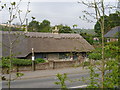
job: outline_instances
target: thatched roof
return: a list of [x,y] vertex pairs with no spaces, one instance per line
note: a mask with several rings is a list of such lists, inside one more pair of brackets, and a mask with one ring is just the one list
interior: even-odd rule
[[[23,33],[25,32],[17,32],[13,31],[15,32],[11,32],[10,36],[12,41],[15,41],[13,49],[13,53],[16,54],[16,57],[25,57],[29,54],[31,53],[31,49],[34,48],[34,52],[38,53],[42,53],[47,52],[45,53],[58,52],[89,52],[94,49],[93,46],[90,45],[83,37],[78,34],[59,34],[47,33],[31,32]],[[3,56],[5,56],[9,55],[9,48],[6,46],[9,46],[8,32],[4,32],[6,31],[2,32],[3,52]],[[16,41],[17,38],[17,43]]]
[[104,37],[113,37],[111,38],[115,37],[113,38],[118,38],[118,36],[120,32],[120,26],[118,26],[113,28],[105,34]]

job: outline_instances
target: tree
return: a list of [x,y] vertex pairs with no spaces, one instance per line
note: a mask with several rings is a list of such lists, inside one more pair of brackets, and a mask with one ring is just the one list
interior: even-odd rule
[[35,21],[33,20],[29,23],[28,27],[29,29],[27,30],[35,32],[39,31],[40,26],[40,22],[39,21]]
[[[105,45],[104,40],[105,26],[106,15],[105,12],[106,8],[110,8],[110,9],[112,8],[108,6],[110,5],[105,6],[104,0],[93,0],[95,1],[87,2],[82,1],[82,5],[83,4],[89,8],[93,8],[95,12],[96,13],[92,13],[85,10],[86,11],[82,11],[86,14],[84,16],[83,14],[83,19],[88,21],[91,22],[93,21],[89,20],[87,16],[90,16],[97,20],[97,24],[98,22],[100,26],[100,32],[101,34],[100,35],[102,39],[101,42],[102,40],[101,46],[100,44],[101,49],[102,49],[100,53],[101,55],[101,63],[100,64],[101,66],[99,70],[101,71],[101,82],[100,80],[101,84],[100,82],[99,87],[104,88],[107,86],[104,84],[109,84],[109,81],[105,82],[106,80],[106,76],[105,78],[107,70],[106,70],[105,66],[106,67],[105,65],[107,65],[106,62],[107,62],[105,58]],[[117,62],[117,61],[119,60],[113,60]],[[118,63],[117,63],[117,67],[118,67]],[[114,68],[110,69],[113,70],[113,69]],[[112,74],[114,75],[113,72]],[[110,67],[109,65],[108,67]],[[117,75],[117,72],[116,73]],[[94,84],[95,86],[95,83]]]
[[108,17],[111,28],[115,27],[116,26],[120,26],[120,15],[116,12],[117,13],[110,14],[109,17]]
[[[105,56],[105,65],[106,65],[105,69],[105,73],[104,77],[105,79],[103,83],[104,83],[104,87],[107,88],[114,88],[119,86],[119,75],[120,77],[119,70],[118,66],[119,68],[118,55],[119,57],[118,53],[120,49],[118,45],[119,45],[118,42],[108,42],[110,43],[106,43],[105,46],[105,54],[104,52]],[[88,58],[91,59],[96,60],[96,65],[97,67],[97,62],[101,61],[101,53],[100,53],[102,49],[100,48],[102,47],[97,47],[99,48],[96,48],[93,52],[88,55]],[[101,70],[101,67],[98,69]],[[98,81],[97,79],[96,82]],[[98,76],[97,78],[99,78]]]
[[9,75],[8,79],[9,77],[8,82],[8,87],[10,90],[11,84],[11,79],[12,65],[13,50],[13,49],[15,46],[14,45],[17,41],[19,37],[19,33],[15,33],[16,37],[15,40],[11,40],[11,36],[9,35],[11,35],[12,27],[11,26],[13,22],[16,18],[19,18],[21,26],[23,25],[29,12],[30,12],[29,7],[29,3],[31,2],[28,2],[27,7],[27,8],[24,18],[21,19],[21,12],[22,12],[19,8],[20,3],[21,5],[22,0],[18,0],[20,1],[18,3],[14,2],[10,2],[10,4],[8,7],[6,3],[5,2],[3,6],[1,6],[2,8],[2,10],[6,10],[7,11],[9,15],[9,19],[7,23],[8,23],[8,32],[9,46],[8,44],[9,50]]
[[[110,43],[106,43],[105,46],[105,59],[113,58],[111,59],[113,59],[117,57],[119,49],[118,44],[119,46],[118,42],[108,42]],[[89,59],[97,60],[101,60],[101,52],[102,48],[101,47],[97,47],[93,52],[88,54]]]
[[[97,35],[101,36],[101,28],[99,23],[100,21],[103,17],[101,16],[99,20],[99,22],[98,20],[94,27],[94,29],[97,34]],[[109,28],[107,27],[109,24],[108,16],[105,15],[104,17],[105,21],[104,19],[105,25],[105,30],[107,30]]]
[[[106,15],[105,14],[104,18],[105,26],[104,24],[105,29],[105,33],[106,33],[114,27],[116,26],[120,26],[120,17],[118,13],[116,12],[117,13],[113,13],[108,16]],[[104,17],[101,16],[99,20],[99,21],[98,20],[94,27],[96,33],[99,35],[101,34],[101,30],[100,32],[101,28],[99,22],[100,20]]]
[[55,82],[55,84],[60,85],[63,90],[65,90],[63,89],[67,90],[67,88],[65,82],[67,79],[67,74],[66,73],[62,74],[57,73],[59,74],[56,75],[59,80],[60,81]]
[[81,33],[80,35],[84,38],[91,44],[93,44],[93,36],[89,34],[85,33]]
[[51,27],[50,26],[50,21],[46,20],[43,20],[41,23],[39,28],[41,29],[37,32],[50,32]]
[[72,33],[72,30],[69,26],[65,25],[65,26],[61,24],[62,25],[57,25],[58,29],[59,29],[59,33]]
[[40,23],[39,21],[33,20],[36,18],[32,17],[32,21],[30,22],[28,26],[29,30],[29,31],[38,32],[51,32],[50,29],[51,29],[50,22],[51,21],[45,20],[44,20]]
[[78,26],[77,24],[74,24],[73,27],[74,28]]

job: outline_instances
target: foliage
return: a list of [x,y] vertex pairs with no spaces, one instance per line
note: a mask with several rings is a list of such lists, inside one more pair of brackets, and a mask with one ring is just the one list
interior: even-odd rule
[[[17,66],[24,66],[31,65],[32,64],[32,60],[20,59],[14,58],[12,58],[11,57],[12,65]],[[1,61],[2,63],[2,67],[9,67],[10,63],[9,65],[10,61],[9,59],[11,58],[6,58],[4,57],[3,57]]]
[[[24,74],[20,72],[17,72],[16,74],[16,78],[12,79],[14,80],[23,76],[24,76]],[[7,80],[7,79],[3,74],[1,78],[3,80]]]
[[112,88],[118,87],[119,85],[119,79],[120,75],[119,70],[119,63],[117,59],[110,59],[112,60],[108,60],[106,63],[106,69],[105,78],[104,85],[107,89],[107,87]]
[[[104,73],[104,80],[103,85],[104,83],[104,88],[118,88],[119,84],[119,79],[120,75],[119,70],[119,61],[116,57],[115,59],[106,59],[105,61],[105,65],[104,70],[105,68]],[[101,83],[100,79],[101,73],[100,73],[95,71],[97,70],[98,71],[99,70],[101,72],[102,71],[101,67],[97,65],[96,66],[91,64],[90,63],[90,67],[89,65],[88,67],[90,71],[90,77],[89,78],[90,82],[88,88],[100,88],[101,87]],[[100,61],[99,64],[100,65]]]
[[28,26],[29,30],[30,31],[34,31],[32,32],[36,31],[39,31],[39,26],[40,22],[36,21],[31,21]]
[[[118,42],[108,42],[110,43],[106,43],[104,50],[105,48],[105,56],[104,63],[105,61],[104,65],[105,63],[104,70],[104,80],[103,84],[105,88],[114,88],[119,86],[119,79],[120,75],[119,70],[119,57],[118,52],[119,54],[120,48],[118,46]],[[100,52],[101,52],[101,48],[97,48],[93,53],[89,54],[89,58],[92,59],[97,60],[97,59],[101,60],[101,55],[97,54]],[[90,75],[90,81],[94,83],[90,83],[89,88],[94,86],[92,85],[95,85],[95,88],[99,88],[100,85],[101,87],[101,83],[96,83],[99,81],[95,79],[97,78],[94,78],[93,78],[95,74],[94,75]],[[102,72],[103,69],[99,66],[97,65],[101,65],[101,61],[96,63],[100,63],[95,65],[97,66],[92,66],[93,67],[89,68],[91,70],[91,74],[94,70],[95,73],[95,68],[97,67],[97,69],[98,69]],[[100,72],[99,75],[101,75]],[[95,83],[93,82],[94,80],[95,82]],[[98,78],[100,77],[96,77]]]
[[[120,26],[120,22],[119,24],[120,19],[119,15],[115,13],[116,14],[111,14],[108,16],[105,15],[106,7],[110,9],[113,9],[113,5],[112,7],[108,5],[105,6],[105,0],[95,0],[92,2],[85,2],[82,0],[82,4],[83,4],[89,8],[90,8],[94,9],[95,13],[92,13],[85,10],[86,11],[82,11],[86,14],[82,16],[85,18],[83,19],[89,21],[90,23],[90,18],[89,20],[87,16],[90,16],[97,20],[97,22],[95,26],[95,30],[99,37],[101,37],[101,44],[99,48],[97,48],[97,50],[93,52],[91,56],[93,60],[94,59],[98,57],[99,56],[100,56],[99,61],[100,59],[99,63],[100,62],[98,66],[97,64],[95,68],[94,66],[93,68],[93,64],[89,69],[90,69],[90,80],[91,82],[89,86],[93,88],[103,88],[101,89],[108,88],[115,88],[117,86],[118,88],[118,83],[120,83],[116,80],[114,79],[118,79],[119,76],[117,75],[119,74],[118,69],[119,64],[116,64],[118,61],[119,60],[115,58],[118,57],[118,51],[119,47],[117,46],[112,45],[108,44],[105,45],[104,40],[105,42],[104,38],[104,34],[109,30],[114,27],[116,26]],[[96,67],[98,71],[100,71],[99,76],[100,74],[99,80],[100,80],[98,84],[98,80],[96,80],[98,77],[98,75],[94,73],[96,69]],[[109,76],[107,76],[108,70],[107,69],[106,67],[108,67],[110,72],[112,72],[111,74],[109,73],[108,75],[111,75]],[[114,61],[111,59],[112,57],[114,60]],[[111,60],[112,62],[108,62]],[[113,71],[116,70],[117,72]],[[115,63],[112,63],[113,61]],[[110,82],[108,81],[111,80]],[[99,53],[100,51],[100,55]],[[110,64],[107,64],[108,63]]]
[[72,33],[72,30],[69,26],[65,25],[65,26],[61,24],[62,25],[57,25],[57,26],[59,29],[59,33]]
[[46,20],[43,20],[40,24],[40,28],[39,32],[50,32],[51,27],[50,26],[50,21]]
[[34,62],[39,63],[43,63],[48,61],[41,58],[38,58],[34,60],[36,61]]
[[90,62],[89,61],[85,61],[84,63],[83,61],[83,66],[89,66],[90,64]]
[[[117,13],[113,13],[108,16],[104,16],[104,20],[105,24],[104,23],[105,29],[104,28],[105,32],[106,33],[114,27],[116,26],[120,26],[120,17],[118,13],[116,12]],[[99,23],[98,20],[94,27],[95,31],[98,35],[101,35],[101,30],[100,32],[101,28]],[[100,21],[102,17],[103,19],[103,17],[102,15],[99,20]]]
[[20,77],[22,77],[24,74],[20,72],[17,72],[16,74],[17,78]]
[[40,24],[40,22],[33,19],[29,24],[28,26],[29,30],[29,31],[38,32],[51,32],[50,29],[51,29],[50,25],[50,21],[46,20],[43,20]]
[[96,34],[94,29],[82,29],[78,28],[74,28],[72,29],[74,33],[80,34],[85,33],[92,36],[95,36]]
[[[115,58],[118,54],[119,47],[118,46],[118,42],[109,42],[111,43],[106,43],[105,48],[105,54],[104,52],[105,58]],[[101,60],[101,56],[103,56],[101,54],[102,48],[98,47],[99,48],[96,48],[93,52],[88,54],[88,58],[90,59],[97,60]]]
[[10,60],[12,60],[12,64],[16,66],[27,66],[32,65],[32,60],[25,59],[21,59],[13,58]]
[[7,58],[3,57],[0,61],[0,66],[3,67],[7,67],[8,69],[10,61],[9,58]]
[[6,77],[5,76],[1,76],[1,80],[6,80]]
[[88,54],[88,58],[90,59],[97,60],[101,60],[101,50],[103,49],[99,48],[96,48],[93,52]]
[[81,33],[80,35],[84,38],[91,44],[93,44],[93,35],[92,35],[85,33]]
[[[21,59],[15,58],[11,58],[12,64],[14,66],[28,66],[32,65],[32,60],[28,59]],[[1,61],[0,59],[0,65],[3,67],[7,67],[8,68],[10,64],[8,63],[10,62],[9,58],[7,58],[3,57]],[[46,60],[38,58],[38,59],[35,60],[35,62],[36,64],[41,63],[47,62],[46,61]]]
[[59,74],[56,75],[59,80],[59,82],[55,82],[55,84],[60,85],[61,85],[61,88],[66,89],[66,85],[65,82],[67,79],[67,74],[66,73],[62,74],[57,73]]
[[[79,34],[84,38],[91,44],[94,44],[95,43],[93,39],[95,36],[96,38],[96,34],[97,35],[93,29],[73,29],[73,32]],[[98,42],[97,41],[97,43],[98,43]]]
[[[14,27],[15,26],[11,27],[11,31],[24,31],[24,28]],[[8,26],[4,26],[0,25],[0,31],[8,31],[9,29],[9,27]]]
[[90,66],[88,67],[90,71],[90,83],[87,88],[99,88],[98,80],[99,74],[95,72],[94,67],[94,66],[90,64]]
[[[99,21],[97,21],[94,27],[96,33],[100,36],[101,34],[101,28],[99,22],[100,20],[101,22],[101,20],[103,17],[102,15],[99,20]],[[110,28],[107,28],[108,23],[109,19],[108,21],[108,16],[105,15],[104,18],[105,24],[104,26],[106,27],[105,30],[110,30]]]
[[[22,10],[20,10],[20,5],[22,1],[22,0],[17,1],[19,2],[11,2],[11,1],[8,3],[3,3],[2,10],[5,10],[6,8],[6,11],[3,12],[6,12],[7,10],[8,15],[8,20],[7,21],[9,34],[10,34],[11,30],[12,32],[12,27],[11,26],[13,22],[16,18],[19,18],[21,26],[23,25],[29,12],[30,12],[29,7],[30,2],[28,2],[27,7],[27,9],[23,11],[25,11],[25,14],[22,14],[22,19],[21,16]],[[12,65],[13,63],[12,58],[13,54],[12,56],[12,51],[13,47],[16,47],[13,45],[17,40],[19,38],[15,38],[14,42],[12,39],[11,41],[10,35],[8,35],[9,40],[9,44],[11,45],[8,46],[9,50],[9,58],[6,59],[10,60],[8,62],[4,62],[4,61],[8,61],[2,58],[3,63],[2,66],[3,64],[2,68],[3,66],[8,67],[9,71],[9,74],[8,79],[9,77],[8,82],[8,89],[12,88],[11,87],[11,82],[12,74],[11,76],[12,69]],[[0,6],[1,8],[1,4]]]
[[73,27],[74,28],[78,26],[77,24],[74,24]]

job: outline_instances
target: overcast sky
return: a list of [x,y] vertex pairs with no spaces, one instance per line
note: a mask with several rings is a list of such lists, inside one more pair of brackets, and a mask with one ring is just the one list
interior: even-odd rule
[[[33,16],[37,19],[36,20],[41,22],[42,21],[45,19],[50,21],[52,26],[55,25],[61,24],[71,26],[72,28],[72,25],[77,24],[78,26],[78,28],[87,28],[85,29],[91,28],[91,29],[93,28],[95,23],[89,23],[80,19],[79,16],[83,16],[83,15],[82,11],[86,9],[91,12],[94,12],[91,9],[87,8],[84,6],[76,2],[80,1],[78,0],[30,0],[31,3],[30,4],[30,9],[31,11],[29,15],[28,16],[29,21],[31,21],[31,17]],[[1,23],[3,23],[7,21],[8,20],[7,16],[8,18],[8,13],[5,11],[3,11],[1,17],[0,15],[0,20],[3,20],[1,21],[0,22]],[[25,13],[27,3],[22,3],[20,7],[21,10],[23,10],[23,13],[22,18],[24,15],[24,11]],[[112,4],[113,0],[106,0],[104,1],[111,2]],[[12,2],[15,1],[20,1],[18,0],[9,0],[10,1]],[[15,20],[14,23],[18,23],[18,20]],[[29,0],[23,0],[24,2],[28,2]],[[2,0],[5,2],[8,1],[8,0]],[[114,0],[115,2],[118,0]],[[90,19],[94,20],[91,18],[90,18]],[[93,0],[88,0],[91,1]]]
[[[81,0],[21,0],[25,2],[31,1],[29,2],[76,2]],[[117,0],[105,0],[103,1],[110,2],[119,1]],[[20,1],[18,0],[9,0],[11,2],[16,1]],[[5,2],[9,1],[7,0],[1,0],[1,1]],[[82,0],[85,1],[94,1],[92,0]],[[97,1],[98,0],[96,0],[96,1]]]

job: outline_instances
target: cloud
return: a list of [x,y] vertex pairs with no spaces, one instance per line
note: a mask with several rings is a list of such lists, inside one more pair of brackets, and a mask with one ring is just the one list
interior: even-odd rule
[[[79,16],[80,16],[84,15],[82,14],[82,10],[86,8],[82,6],[75,2],[43,2],[45,3],[41,2],[37,3],[33,2],[35,3],[31,3],[31,16],[32,14],[35,18],[36,16],[36,20],[41,21],[45,19],[50,20],[51,24],[54,25],[58,24],[62,24],[66,25],[71,26],[74,24],[78,24],[79,27],[87,27],[82,25],[86,25],[84,21],[80,20]],[[91,25],[86,28],[93,28],[92,25],[94,24],[89,24]]]
[[[74,25],[72,24],[76,24],[81,28],[92,28],[94,27],[94,23],[87,23],[87,22],[80,19],[79,16],[83,16],[83,15],[82,11],[85,10],[90,10],[88,11],[93,12],[90,8],[86,8],[84,5],[80,4],[79,4],[76,2],[31,2],[30,5],[30,9],[31,11],[29,15],[28,16],[29,21],[31,21],[31,17],[33,16],[37,18],[36,19],[37,21],[41,21],[45,19],[49,20],[50,21],[52,25],[60,24],[64,24],[70,26]],[[6,17],[8,17],[5,11],[3,14],[2,12],[2,20],[5,22],[8,18]],[[24,13],[25,12],[27,3],[22,3],[20,9],[21,7],[21,11],[22,9]],[[14,22],[18,22],[17,20]],[[23,14],[22,17],[24,16]],[[92,19],[91,17],[90,19]]]

